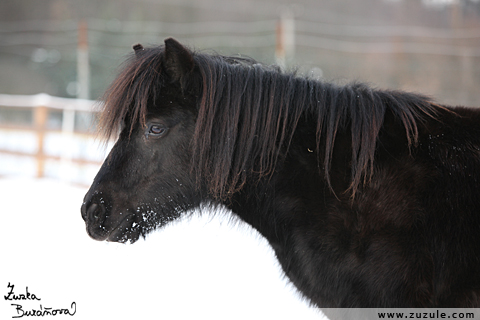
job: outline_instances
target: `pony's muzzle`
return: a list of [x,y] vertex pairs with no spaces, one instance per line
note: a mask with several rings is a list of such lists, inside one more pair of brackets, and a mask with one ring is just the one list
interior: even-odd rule
[[107,215],[107,211],[105,205],[101,203],[89,201],[82,204],[81,211],[82,217],[86,224],[87,232],[93,239],[102,241],[106,239],[107,233],[104,225]]

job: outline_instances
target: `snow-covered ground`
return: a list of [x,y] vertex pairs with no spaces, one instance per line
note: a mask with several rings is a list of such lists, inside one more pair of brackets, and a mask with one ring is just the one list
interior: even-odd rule
[[[244,224],[232,223],[230,217],[222,218],[222,214],[197,216],[173,224],[132,245],[126,245],[94,241],[87,236],[80,213],[80,207],[86,189],[53,180],[39,180],[27,178],[0,178],[1,249],[0,282],[2,297],[0,307],[0,319],[9,319],[29,310],[68,309],[74,316],[58,315],[53,318],[70,319],[322,319],[323,315],[317,309],[309,307],[283,275],[271,249],[260,235]],[[42,300],[5,300],[11,290],[9,284],[14,286],[13,292],[18,297],[27,292]]]

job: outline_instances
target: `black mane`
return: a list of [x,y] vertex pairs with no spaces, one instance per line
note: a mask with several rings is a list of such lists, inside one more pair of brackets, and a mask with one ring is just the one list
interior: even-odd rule
[[[273,173],[280,156],[288,151],[293,136],[301,119],[316,122],[316,146],[312,146],[318,154],[324,154],[323,159],[318,159],[319,170],[324,172],[326,180],[330,186],[330,172],[333,149],[337,131],[347,125],[352,133],[351,174],[350,193],[354,196],[361,183],[369,180],[372,172],[378,134],[382,127],[387,110],[400,120],[404,127],[409,145],[416,143],[418,135],[417,122],[428,117],[434,117],[438,106],[425,96],[397,91],[373,89],[366,84],[356,83],[341,86],[299,76],[294,72],[282,72],[276,67],[261,65],[252,59],[193,53],[194,60],[202,79],[190,78],[182,79],[182,86],[185,91],[200,89],[201,98],[197,108],[198,115],[193,144],[193,163],[198,176],[208,179],[211,193],[220,199],[225,199],[243,187],[248,175],[254,173],[260,177]],[[164,56],[164,46],[144,49],[129,58],[124,68],[106,93],[100,127],[107,138],[116,132],[124,118],[129,114],[132,126],[139,121],[143,123],[150,103],[157,98],[165,85]],[[326,150],[319,150],[322,140]]]

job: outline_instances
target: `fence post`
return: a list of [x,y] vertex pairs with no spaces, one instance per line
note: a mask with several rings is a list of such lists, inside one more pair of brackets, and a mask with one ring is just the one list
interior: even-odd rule
[[40,106],[34,109],[34,119],[35,127],[37,134],[37,152],[36,156],[37,164],[37,177],[39,178],[44,177],[45,162],[44,147],[44,140],[45,136],[46,124],[48,116],[48,110],[46,106]]
[[294,15],[293,11],[289,8],[284,8],[281,13],[280,19],[277,23],[276,32],[276,48],[275,52],[276,62],[282,69],[285,69],[289,62],[292,62],[294,57],[295,51],[295,22]]

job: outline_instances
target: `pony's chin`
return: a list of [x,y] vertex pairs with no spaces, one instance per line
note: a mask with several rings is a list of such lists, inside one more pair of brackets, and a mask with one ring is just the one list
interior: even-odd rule
[[139,238],[141,232],[138,223],[133,226],[135,218],[134,214],[128,216],[118,224],[118,226],[107,235],[106,240],[110,242],[118,242],[123,243],[128,242],[132,243],[136,242]]
[[126,242],[132,243],[136,242],[139,238],[141,233],[140,234],[140,230],[136,229],[134,230],[122,231],[116,230],[111,233],[106,239],[106,241],[111,242],[127,243]]

